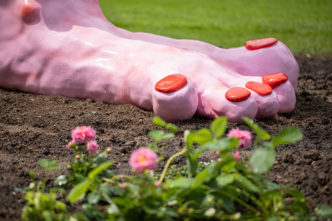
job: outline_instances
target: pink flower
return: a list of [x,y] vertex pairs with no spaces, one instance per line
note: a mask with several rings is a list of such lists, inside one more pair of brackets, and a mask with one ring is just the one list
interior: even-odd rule
[[69,142],[66,146],[67,149],[70,149],[75,147],[75,142],[73,140]]
[[156,188],[159,188],[161,186],[161,182],[160,181],[156,181],[154,184]]
[[91,128],[91,126],[79,126],[72,130],[72,136],[73,142],[80,142],[82,143],[94,140],[96,136],[96,131]]
[[99,145],[98,147],[98,145],[96,141],[89,141],[87,144],[87,148],[92,155],[95,155],[97,153]]
[[237,152],[236,152],[232,154],[235,159],[239,162],[241,162],[240,153],[238,150]]
[[139,148],[132,152],[131,156],[130,157],[129,164],[132,169],[136,170],[137,173],[140,173],[146,169],[150,169],[152,170],[156,168],[157,162],[157,157],[156,153],[152,150],[148,148]]
[[237,138],[240,142],[241,143],[237,146],[240,148],[246,148],[250,146],[252,138],[250,132],[245,130],[241,130],[237,128],[235,129],[230,130],[227,136],[231,138],[232,137],[233,137]]

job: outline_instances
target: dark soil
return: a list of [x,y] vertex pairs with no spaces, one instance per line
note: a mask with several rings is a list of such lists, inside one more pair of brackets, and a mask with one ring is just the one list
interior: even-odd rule
[[[36,179],[41,179],[47,174],[36,164],[39,158],[55,159],[64,166],[71,159],[72,155],[64,146],[69,141],[71,129],[79,125],[90,125],[97,130],[98,141],[102,148],[113,147],[112,158],[115,162],[116,172],[125,172],[129,170],[127,163],[131,150],[149,144],[148,131],[157,128],[152,124],[153,112],[145,111],[129,105],[116,106],[90,100],[75,99],[53,96],[38,95],[0,89],[0,220],[19,220],[21,211],[24,203],[16,189],[28,186],[30,182],[29,171],[36,172]],[[295,110],[289,114],[280,114],[274,118],[256,121],[271,134],[275,134],[286,126],[294,126],[300,128],[304,135],[304,140],[294,145],[286,145],[279,148],[277,161],[270,175],[270,179],[281,184],[289,184],[300,189],[306,197],[311,208],[321,203],[332,204],[332,58],[306,55],[297,55],[297,59],[301,68],[297,93],[297,104]],[[207,127],[212,120],[195,116],[192,120],[177,123],[181,130]],[[179,133],[177,138],[170,141],[166,147],[166,158],[180,149],[183,144],[182,133]],[[228,129],[233,127],[248,128],[244,125],[229,123]],[[214,158],[213,154],[207,154],[201,159],[207,161]],[[49,175],[50,181],[66,169]],[[179,158],[176,163],[183,164],[185,159]]]

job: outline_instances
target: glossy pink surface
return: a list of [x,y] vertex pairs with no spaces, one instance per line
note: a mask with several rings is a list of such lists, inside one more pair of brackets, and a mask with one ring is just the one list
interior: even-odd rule
[[[169,121],[189,119],[196,113],[213,118],[224,115],[232,121],[241,121],[241,116],[256,117],[270,117],[280,112],[291,112],[295,105],[295,92],[298,74],[298,66],[293,56],[287,47],[279,41],[272,46],[256,50],[248,50],[244,47],[228,49],[222,49],[203,42],[190,40],[177,40],[145,33],[132,33],[116,27],[107,21],[101,11],[97,0],[0,0],[0,87],[36,93],[88,98],[113,104],[129,103],[145,109],[153,110],[156,114]],[[229,101],[224,94],[233,87],[244,87],[248,81],[262,82],[262,75],[281,72],[287,75],[288,81],[273,89],[271,94],[263,96],[253,91],[248,99],[238,102]],[[162,79],[175,73],[181,73],[187,80],[187,84],[178,90],[170,93],[165,93],[155,90],[156,83]]]

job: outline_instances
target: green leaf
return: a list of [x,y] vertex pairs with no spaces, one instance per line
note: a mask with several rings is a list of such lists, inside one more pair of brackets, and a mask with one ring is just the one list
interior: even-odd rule
[[67,184],[68,181],[65,175],[61,175],[58,177],[57,178],[54,182],[55,185],[60,186]]
[[208,172],[210,171],[204,170],[200,172],[196,175],[196,176],[194,180],[194,182],[192,188],[196,188],[202,184],[206,179],[207,181],[207,178],[209,178],[211,174]]
[[214,151],[220,151],[224,153],[228,152],[234,149],[238,145],[239,141],[235,138],[225,138],[215,141],[206,143],[203,145],[198,149],[197,149],[193,155],[194,158],[196,158],[202,153],[207,150]]
[[159,117],[154,117],[153,122],[155,124],[162,127],[165,127],[167,124],[164,120]]
[[298,189],[294,188],[285,192],[287,193],[287,194],[293,197],[298,201],[303,202],[305,202],[305,197],[303,195]]
[[221,187],[225,186],[229,184],[233,183],[234,179],[234,178],[233,174],[223,174],[219,176],[216,179],[217,184]]
[[154,117],[153,122],[155,124],[162,127],[175,133],[178,131],[178,127],[176,125],[169,123],[166,122],[162,119],[158,117]]
[[246,122],[248,126],[252,128],[252,129],[255,133],[257,137],[263,140],[269,140],[271,138],[270,134],[269,134],[263,129],[261,127],[254,123],[254,121],[246,117],[241,118]]
[[174,180],[169,180],[166,182],[164,186],[167,188],[188,188],[192,185],[193,181],[193,179],[191,178],[179,177],[181,178],[178,178]]
[[94,179],[97,175],[107,168],[111,166],[112,162],[110,161],[106,161],[108,162],[103,163],[93,170],[89,172],[88,176],[90,179]]
[[259,193],[260,193],[260,189],[252,182],[244,176],[243,176],[240,174],[234,174],[234,177],[237,182],[243,187],[252,192]]
[[94,191],[90,193],[89,193],[87,197],[88,203],[91,204],[95,204],[99,202],[100,198],[100,193],[98,191]]
[[117,208],[116,204],[112,203],[107,209],[107,213],[110,214],[118,214],[120,211],[118,207]]
[[160,130],[153,130],[155,131],[151,131],[150,130],[149,135],[155,142],[160,142],[158,141],[169,139],[174,137],[175,135],[172,133],[165,133],[164,131]]
[[49,160],[41,158],[38,160],[38,164],[43,168],[46,170],[54,170],[59,168],[59,167],[56,162],[55,160]]
[[174,133],[178,132],[178,127],[176,125],[169,123],[168,123],[165,128],[168,130],[172,131]]
[[196,175],[198,167],[198,160],[192,156],[188,151],[185,155],[187,159],[188,171],[189,176],[192,177]]
[[226,128],[227,122],[227,118],[225,117],[221,117],[216,119],[212,122],[210,127],[213,134],[215,138],[218,138],[224,134]]
[[187,148],[191,149],[193,145],[194,141],[194,132],[187,130],[185,130],[184,133],[184,139],[186,143]]
[[28,172],[28,173],[31,179],[34,180],[35,178],[35,173],[31,171]]
[[276,136],[272,138],[272,142],[273,146],[274,147],[285,144],[289,144],[294,143],[303,139],[303,135],[299,129],[294,127],[288,127],[286,128],[285,128]]
[[91,180],[87,179],[82,182],[74,186],[74,187],[67,196],[66,199],[70,201],[72,203],[74,203],[79,199],[85,194],[89,187],[92,182]]
[[317,215],[325,219],[331,219],[332,217],[332,207],[331,207],[327,205],[321,205],[315,209]]
[[275,151],[272,149],[261,148],[257,148],[256,150],[255,148],[253,155],[250,157],[249,162],[250,165],[255,173],[259,173],[259,174],[268,172],[272,167],[275,161]]
[[193,140],[199,144],[200,145],[202,145],[213,140],[212,138],[212,134],[211,131],[205,128],[199,130],[194,133]]

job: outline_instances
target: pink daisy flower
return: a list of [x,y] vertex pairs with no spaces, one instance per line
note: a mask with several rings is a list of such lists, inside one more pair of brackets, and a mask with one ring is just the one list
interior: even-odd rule
[[73,140],[69,142],[66,146],[67,149],[70,149],[75,147],[75,142]]
[[73,142],[80,142],[82,143],[90,141],[95,140],[96,135],[96,131],[91,128],[91,126],[79,126],[74,129],[73,129],[71,134],[72,136]]
[[132,169],[136,170],[137,173],[140,173],[145,170],[148,169],[152,170],[156,168],[157,162],[157,157],[156,153],[152,150],[148,148],[139,148],[132,152],[131,156],[130,157],[129,164]]
[[240,154],[240,152],[238,151],[232,154],[235,159],[239,162],[241,161]]
[[98,145],[96,141],[89,141],[87,144],[87,148],[92,155],[95,155],[97,153],[99,145],[98,147]]
[[240,148],[245,148],[249,147],[251,143],[252,137],[250,132],[246,130],[241,130],[237,128],[235,129],[230,130],[227,136],[231,138],[232,137],[233,137],[237,138],[240,142],[241,143],[237,146]]

